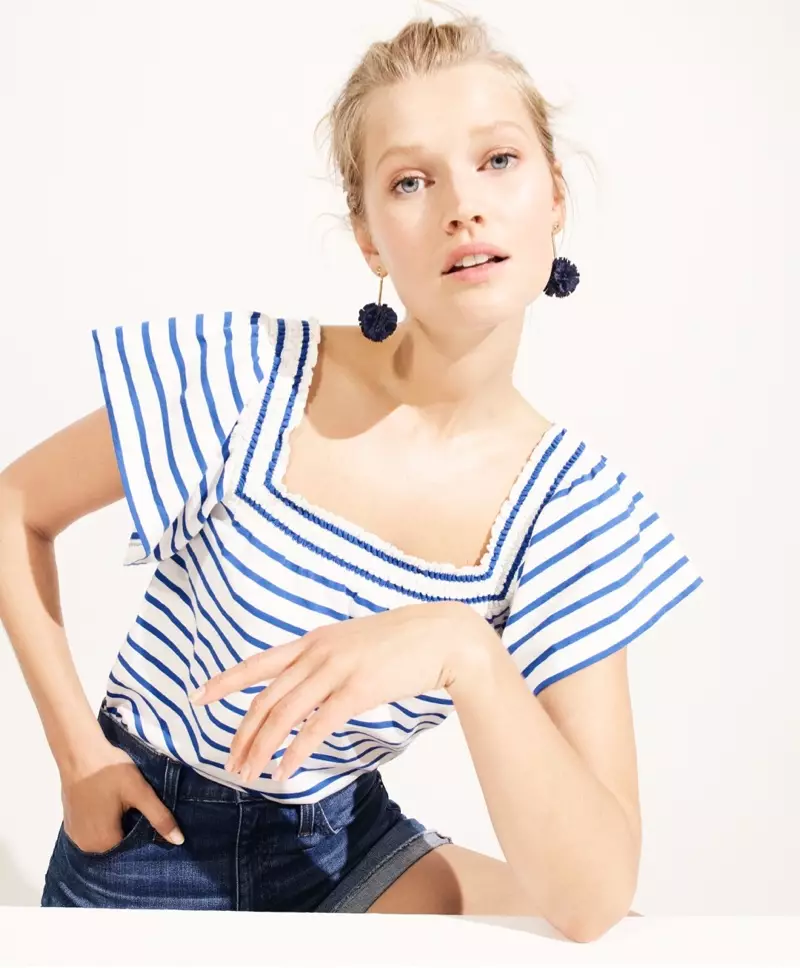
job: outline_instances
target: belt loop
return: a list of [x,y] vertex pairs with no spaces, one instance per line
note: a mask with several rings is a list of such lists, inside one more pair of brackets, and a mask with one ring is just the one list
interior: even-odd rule
[[165,757],[164,792],[163,797],[163,801],[170,811],[174,812],[176,806],[179,780],[181,769],[181,765],[171,759]]
[[309,836],[314,832],[315,810],[316,804],[312,802],[310,803],[303,803],[299,804],[298,837],[304,837]]

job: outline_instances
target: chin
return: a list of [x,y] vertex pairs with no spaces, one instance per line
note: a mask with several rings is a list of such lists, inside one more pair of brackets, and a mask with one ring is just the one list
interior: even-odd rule
[[479,301],[463,299],[459,301],[454,313],[452,305],[447,309],[442,310],[437,318],[446,318],[452,314],[452,325],[462,330],[469,328],[477,330],[490,330],[502,325],[507,325],[510,320],[521,318],[525,311],[525,306],[522,302],[507,300],[492,300],[490,305],[488,301],[483,305],[479,305]]
[[461,317],[470,317],[477,321],[490,321],[494,319],[502,319],[522,311],[525,305],[525,293],[492,291],[487,287],[482,290],[477,288],[459,293],[453,297],[443,301],[442,312],[455,311]]

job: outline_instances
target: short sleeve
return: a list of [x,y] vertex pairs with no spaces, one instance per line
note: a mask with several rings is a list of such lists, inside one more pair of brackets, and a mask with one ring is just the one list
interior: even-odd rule
[[553,486],[531,525],[516,576],[517,580],[501,638],[534,695],[550,685],[632,643],[700,587],[704,580],[667,525],[625,473],[611,465],[605,456],[583,448],[557,485]]
[[270,359],[274,354],[274,319],[259,313],[227,311],[212,315],[197,314],[92,331],[98,368],[121,478],[134,528],[122,564],[143,564],[167,559],[180,550],[202,527],[214,505],[222,499],[224,470],[232,432],[245,405],[269,374]]

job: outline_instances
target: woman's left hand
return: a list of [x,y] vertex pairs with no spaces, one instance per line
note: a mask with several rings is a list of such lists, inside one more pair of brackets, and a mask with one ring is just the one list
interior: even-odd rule
[[309,719],[288,747],[272,778],[280,780],[290,775],[334,731],[353,717],[381,704],[452,686],[461,669],[474,669],[474,660],[485,655],[488,625],[481,616],[464,603],[450,601],[406,605],[364,617],[349,619],[318,627],[298,639],[266,650],[209,679],[203,688],[189,697],[192,702],[204,705],[265,680],[275,680],[254,699],[233,740],[226,770],[240,773],[244,782],[258,776],[295,725]]

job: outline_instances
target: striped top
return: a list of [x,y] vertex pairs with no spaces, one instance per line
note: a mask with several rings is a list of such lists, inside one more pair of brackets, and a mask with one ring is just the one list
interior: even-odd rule
[[296,639],[317,626],[421,601],[456,600],[468,603],[492,625],[533,693],[631,643],[704,581],[661,519],[624,473],[565,426],[553,425],[532,451],[495,519],[486,551],[478,565],[461,567],[418,558],[281,486],[288,459],[287,438],[303,416],[321,333],[317,319],[291,320],[245,311],[93,330],[96,357],[121,477],[134,528],[122,564],[156,567],[108,677],[106,700],[109,711],[151,746],[215,781],[286,803],[314,802],[402,753],[420,733],[441,724],[454,709],[446,690],[438,690],[365,710],[327,738],[292,776],[276,782],[267,771],[246,786],[224,768],[234,734],[260,684],[201,707],[190,704],[186,695],[210,677],[255,653]]

